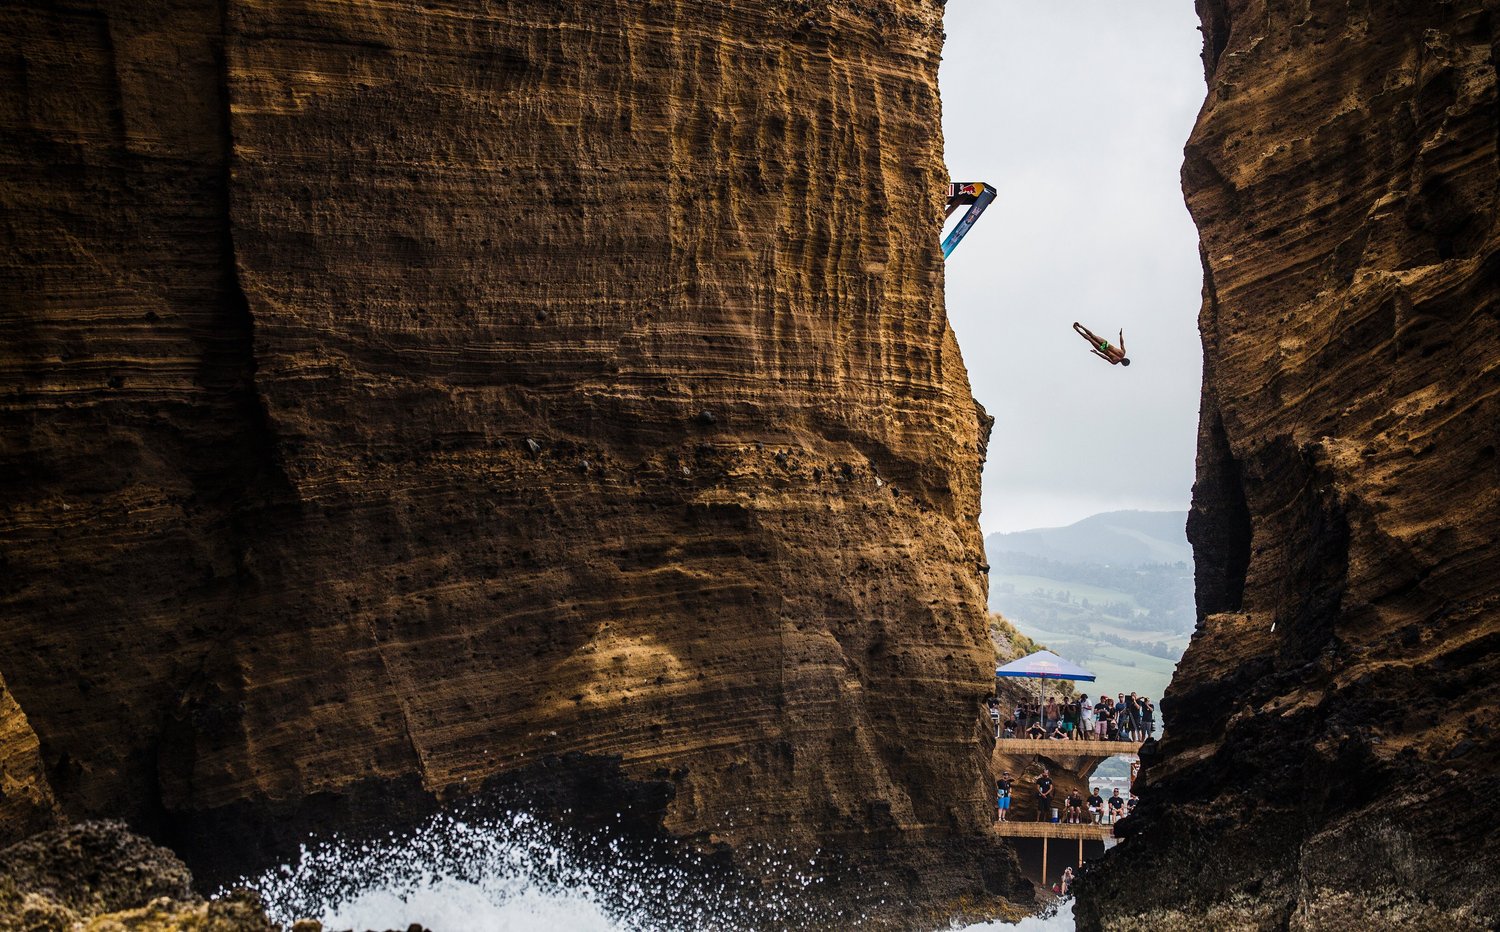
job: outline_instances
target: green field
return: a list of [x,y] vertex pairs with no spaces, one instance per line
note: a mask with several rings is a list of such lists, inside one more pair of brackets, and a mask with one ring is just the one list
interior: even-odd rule
[[1040,576],[1013,574],[991,574],[991,588],[998,588],[1008,584],[1014,587],[1014,593],[1019,596],[1026,596],[1038,589],[1050,591],[1064,591],[1070,593],[1074,600],[1088,599],[1091,603],[1101,605],[1112,602],[1123,602],[1138,611],[1142,608],[1133,596],[1125,592],[1081,583],[1067,582]]
[[[1095,642],[1088,647],[1094,654],[1079,663],[1097,676],[1097,680],[1086,688],[1091,695],[1135,692],[1146,695],[1155,701],[1160,699],[1175,668],[1173,661],[1108,644]],[[1086,640],[1086,636],[1066,634],[1034,626],[1015,618],[1016,627],[1029,637],[1033,638],[1064,657],[1069,655],[1069,645]]]
[[1091,516],[1066,528],[1045,528],[991,536],[987,541],[990,569],[989,608],[1008,619],[1019,633],[1098,675],[1088,687],[1092,694],[1133,692],[1160,699],[1196,623],[1191,554],[1185,533],[1186,512],[1118,512]]
[[1092,621],[1091,629],[1114,634],[1126,639],[1143,642],[1162,642],[1182,650],[1186,648],[1190,636],[1180,632],[1136,629],[1124,626]]

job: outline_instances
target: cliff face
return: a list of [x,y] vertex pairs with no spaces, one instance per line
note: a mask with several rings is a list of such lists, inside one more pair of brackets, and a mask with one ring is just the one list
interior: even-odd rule
[[41,760],[39,742],[25,715],[0,679],[0,846],[16,842],[29,835],[54,826],[58,812]]
[[1130,836],[1084,885],[1081,928],[1203,928],[1205,921],[1265,928],[1491,928],[1500,917],[1493,820],[1469,817],[1500,790],[1492,707],[1500,632],[1500,467],[1497,462],[1500,259],[1496,10],[1487,1],[1304,6],[1211,0],[1201,3],[1209,95],[1187,147],[1183,187],[1201,235],[1205,282],[1201,325],[1205,362],[1198,473],[1188,530],[1197,556],[1199,628],[1163,703],[1169,729],[1156,754],[1144,757],[1142,806]]
[[[659,798],[665,830],[707,844],[827,845],[854,860],[890,848],[892,864],[939,861],[927,899],[998,889],[976,700],[990,684],[977,482],[987,434],[944,312],[937,232],[944,178],[936,85],[942,5],[934,0],[858,3],[277,4],[177,2],[7,6],[0,98],[6,249],[0,260],[3,464],[0,670],[37,734],[52,789],[70,816],[124,815],[175,844],[210,879],[281,856],[304,827],[346,827],[420,813],[542,759],[610,769]],[[567,800],[610,813],[618,799]]]

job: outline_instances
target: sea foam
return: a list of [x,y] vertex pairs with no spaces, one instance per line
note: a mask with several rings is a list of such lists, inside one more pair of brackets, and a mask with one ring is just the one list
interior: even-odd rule
[[[327,929],[403,929],[414,922],[436,932],[678,932],[747,930],[772,926],[794,930],[827,918],[813,888],[819,882],[784,868],[777,889],[752,896],[692,873],[630,854],[617,842],[603,843],[582,858],[572,837],[526,813],[486,818],[437,817],[416,832],[357,843],[336,840],[303,848],[296,862],[238,882],[260,892],[273,919],[285,924],[302,917],[319,919]],[[966,927],[965,932],[1069,932],[1073,925],[1070,911],[1052,917],[1028,919],[1019,924],[988,923]],[[836,923],[858,929],[865,916],[839,916]]]

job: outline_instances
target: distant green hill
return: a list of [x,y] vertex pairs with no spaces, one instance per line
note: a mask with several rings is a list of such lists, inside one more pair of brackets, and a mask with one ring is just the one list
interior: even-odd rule
[[1191,563],[1192,556],[1185,532],[1186,512],[1119,511],[1094,515],[1067,527],[1038,529],[990,535],[986,538],[986,548],[990,555],[1005,552],[1026,554],[1062,562],[1095,563],[1110,565],[1152,563]]
[[1099,676],[1098,686],[1108,693],[1136,691],[1159,698],[1194,626],[1192,556],[1185,535],[1186,512],[1121,511],[1092,516],[1070,526],[991,535],[985,540],[990,570],[990,609],[1006,616],[1022,634],[1089,668]]

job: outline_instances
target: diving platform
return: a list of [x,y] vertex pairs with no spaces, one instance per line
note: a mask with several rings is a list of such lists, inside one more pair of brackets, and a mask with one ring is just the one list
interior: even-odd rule
[[1069,740],[1014,738],[997,738],[995,742],[995,753],[1015,756],[1034,755],[1056,760],[1065,759],[1102,759],[1122,755],[1139,755],[1142,742],[1099,740]]

